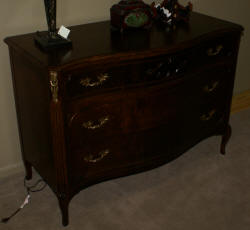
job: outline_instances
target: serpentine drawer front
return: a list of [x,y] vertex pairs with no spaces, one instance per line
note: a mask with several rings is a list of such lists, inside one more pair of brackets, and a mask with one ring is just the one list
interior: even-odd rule
[[83,189],[93,184],[114,178],[148,170],[173,160],[201,141],[213,135],[222,135],[220,150],[225,155],[225,146],[231,134],[229,122],[230,110],[240,38],[243,28],[238,25],[196,13],[191,13],[189,26],[178,25],[175,30],[167,32],[164,28],[154,25],[148,30],[131,31],[122,35],[110,31],[109,21],[71,27],[72,48],[45,53],[35,46],[34,39],[35,34],[22,35],[6,38],[10,53],[15,97],[23,159],[26,171],[26,178],[31,179],[33,166],[57,196],[62,214],[63,225],[68,225],[68,206],[72,197]]

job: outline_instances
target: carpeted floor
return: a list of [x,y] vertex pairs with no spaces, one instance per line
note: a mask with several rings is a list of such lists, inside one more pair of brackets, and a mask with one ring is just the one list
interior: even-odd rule
[[[200,143],[176,160],[159,168],[143,173],[106,182],[90,187],[79,194],[70,202],[70,225],[64,229],[75,230],[136,230],[140,229],[149,230],[250,230],[250,109],[236,114],[231,117],[231,123],[233,130],[233,134],[227,147],[227,155],[223,156],[219,154],[220,137],[212,137]],[[53,230],[62,229],[60,213],[56,198],[49,188],[39,193],[32,194],[31,203],[7,224],[0,224],[0,230]],[[24,174],[19,174],[0,180],[0,217],[6,216],[15,210],[24,199],[25,191],[22,184]]]

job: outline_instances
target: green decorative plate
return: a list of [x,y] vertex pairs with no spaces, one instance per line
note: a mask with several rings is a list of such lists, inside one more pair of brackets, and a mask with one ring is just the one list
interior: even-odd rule
[[133,11],[126,16],[124,20],[124,22],[128,27],[132,27],[137,28],[142,27],[146,24],[148,23],[149,19],[148,15],[144,12],[140,11],[136,10],[138,11]]

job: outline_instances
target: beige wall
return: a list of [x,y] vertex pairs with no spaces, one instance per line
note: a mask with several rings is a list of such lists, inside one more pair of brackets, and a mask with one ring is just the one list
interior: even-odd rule
[[[45,13],[43,7],[43,0],[27,0],[23,1],[17,0],[1,0],[0,5],[0,104],[1,108],[0,113],[0,175],[6,175],[6,172],[14,171],[14,169],[20,169],[21,158],[14,103],[12,86],[9,59],[7,46],[1,41],[7,36],[42,30],[46,29]],[[246,62],[249,60],[250,48],[247,42],[249,39],[250,16],[249,12],[250,8],[250,0],[244,0],[234,1],[232,0],[194,0],[194,10],[242,24],[246,30],[245,35],[242,40],[237,76],[236,87],[235,91],[240,92],[250,88],[250,77],[249,79],[250,65]],[[69,25],[86,23],[94,21],[98,21],[109,18],[109,7],[118,1],[114,0],[58,0],[58,25],[63,24],[67,26]],[[149,3],[153,1],[148,0],[144,2]],[[188,2],[183,0],[182,2]]]

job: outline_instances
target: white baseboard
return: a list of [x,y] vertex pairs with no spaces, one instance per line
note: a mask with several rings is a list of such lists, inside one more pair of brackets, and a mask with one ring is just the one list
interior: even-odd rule
[[19,173],[24,171],[24,167],[22,162],[19,163],[11,165],[9,165],[5,167],[0,168],[0,178],[2,178],[10,176],[14,174]]

